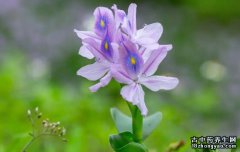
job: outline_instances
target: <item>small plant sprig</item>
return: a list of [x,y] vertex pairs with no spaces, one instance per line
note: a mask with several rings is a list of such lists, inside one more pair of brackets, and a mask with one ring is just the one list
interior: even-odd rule
[[25,146],[22,151],[22,152],[26,152],[28,148],[32,145],[33,142],[41,137],[46,136],[51,136],[59,138],[63,141],[65,142],[68,141],[64,138],[65,132],[66,134],[66,130],[64,127],[60,126],[60,122],[52,122],[47,118],[48,119],[44,119],[42,118],[42,114],[39,110],[37,106],[34,110],[29,110],[28,109],[27,114],[32,126],[32,131],[28,134],[32,137],[31,139]]

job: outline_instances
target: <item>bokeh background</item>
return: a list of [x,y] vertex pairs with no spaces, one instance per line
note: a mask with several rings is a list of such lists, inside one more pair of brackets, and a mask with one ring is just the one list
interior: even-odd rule
[[87,88],[96,82],[90,82],[83,78],[76,76],[76,71],[81,67],[92,62],[78,55],[78,49],[82,43],[73,31],[74,28],[81,30],[90,30],[93,25],[93,12],[96,6],[105,6],[110,7],[115,3],[120,8],[126,10],[131,2],[136,2],[138,6],[137,20],[138,28],[153,22],[160,22],[165,29],[159,43],[165,44],[172,43],[174,48],[160,66],[156,74],[176,76],[181,80],[179,86],[173,91],[162,91],[155,93],[146,90],[146,101],[150,114],[160,110],[163,114],[163,119],[161,123],[145,143],[149,147],[151,152],[164,152],[170,143],[183,140],[187,143],[179,150],[182,152],[191,152],[190,141],[190,136],[225,135],[240,135],[240,129],[240,16],[240,1],[236,0],[143,0],[133,1],[127,0],[123,1],[103,0],[99,1],[89,0],[6,0],[0,0],[0,6],[0,145],[0,152],[13,152],[20,151],[31,137],[27,133],[31,131],[31,125],[27,118],[27,110],[38,106],[44,117],[54,121],[60,121],[67,130],[68,143],[63,143],[59,140],[45,139],[35,142],[29,151],[60,152],[110,152],[111,148],[108,142],[108,136],[117,132],[111,119],[109,108],[116,107],[129,114],[128,108],[119,94],[120,85],[114,81],[96,93],[91,93]]

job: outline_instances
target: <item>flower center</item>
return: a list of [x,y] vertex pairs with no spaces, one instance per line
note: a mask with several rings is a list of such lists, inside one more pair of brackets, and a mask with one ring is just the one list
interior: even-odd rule
[[100,24],[100,25],[103,29],[105,27],[105,23],[104,20],[101,19]]
[[106,41],[104,45],[105,50],[108,50],[109,48],[108,43]]
[[135,65],[136,63],[136,61],[134,57],[130,57],[132,58],[130,60],[132,65]]

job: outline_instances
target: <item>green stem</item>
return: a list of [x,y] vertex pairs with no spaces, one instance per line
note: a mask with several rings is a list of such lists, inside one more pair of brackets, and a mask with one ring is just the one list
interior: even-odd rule
[[142,134],[143,122],[143,118],[141,114],[141,112],[138,107],[131,104],[132,103],[127,102],[132,115],[132,130],[134,141],[140,143],[142,142]]
[[35,137],[33,137],[25,146],[22,151],[22,152],[26,152],[27,150],[30,146],[37,138]]
[[[33,136],[31,140],[26,144],[22,151],[22,152],[26,152],[29,147],[31,146],[34,141],[43,136],[54,136],[52,135],[47,133],[43,133],[36,136]],[[58,135],[57,137],[59,137]]]

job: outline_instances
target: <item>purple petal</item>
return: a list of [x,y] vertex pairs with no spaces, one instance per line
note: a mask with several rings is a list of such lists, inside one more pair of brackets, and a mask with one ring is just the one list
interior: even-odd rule
[[95,20],[95,32],[100,36],[104,36],[107,30],[109,30],[110,33],[110,30],[113,31],[115,27],[114,28],[115,24],[113,14],[111,10],[105,7],[97,7],[94,12]]
[[123,66],[127,72],[129,76],[133,79],[135,79],[139,73],[141,73],[143,66],[143,61],[141,56],[138,52],[136,45],[130,41],[124,41],[122,44],[120,51],[121,51],[121,61]]
[[83,42],[91,53],[98,59],[103,60],[108,60],[110,62],[114,62],[114,60],[118,58],[118,45],[112,42],[109,36],[108,35],[108,31],[105,35],[105,36],[102,41],[97,41],[94,39],[92,39],[88,38],[83,40]]
[[129,76],[127,72],[123,69],[121,65],[119,65],[115,64],[111,69],[112,74],[114,78],[114,79],[120,83],[129,84],[133,83],[133,81]]
[[149,58],[144,65],[143,70],[143,72],[141,72],[147,76],[153,75],[156,71],[159,65],[166,56],[168,51],[167,52],[167,47],[161,47],[157,49],[152,52]]
[[89,38],[85,38],[87,39],[83,39],[83,43],[86,44],[87,49],[94,55],[95,58],[96,56],[97,60],[106,60],[106,56],[105,55],[100,49],[101,45],[101,41],[94,41],[96,40]]
[[129,5],[128,12],[128,17],[131,30],[132,28],[133,33],[137,32],[136,31],[136,13],[137,5],[133,3]]
[[128,39],[128,35],[127,35],[124,33],[122,28],[118,28],[115,34],[113,41],[116,42],[120,44],[127,39]]
[[115,19],[116,27],[117,29],[120,25],[121,24],[122,24],[124,19],[126,16],[125,12],[122,10],[118,9],[116,5],[114,4],[111,8],[113,9],[115,14]]
[[142,102],[144,102],[144,92],[141,85],[139,84],[137,84],[136,87],[136,89],[137,87],[136,92],[133,99],[133,104],[138,104]]
[[93,59],[94,57],[94,56],[88,48],[84,45],[82,45],[79,50],[79,55],[83,56],[84,57],[89,59]]
[[148,111],[147,106],[146,108],[145,102],[139,102],[141,103],[137,104],[137,106],[140,110],[142,115],[145,116],[147,115]]
[[100,37],[93,32],[89,31],[79,31],[75,29],[74,30],[74,31],[77,35],[79,38],[83,39],[87,38],[100,39]]
[[158,76],[150,76],[148,77],[143,77],[139,78],[139,83],[140,83],[147,87],[148,88],[153,91],[159,91],[160,89],[169,90],[173,89],[178,85],[179,81],[178,79],[174,77]]
[[109,36],[107,31],[101,43],[101,48],[100,49],[108,60],[112,61],[113,53],[113,49],[111,43],[112,42],[110,37]]
[[130,75],[133,77],[137,76],[139,74],[142,67],[142,64],[143,62],[140,56],[136,53],[129,53],[124,59],[124,64],[125,68],[129,74]]
[[129,85],[124,86],[121,90],[121,94],[123,98],[129,102],[130,102],[134,105],[138,105],[137,106],[140,110],[142,115],[146,116],[148,111],[144,101],[144,92],[141,86],[141,85],[134,83]]
[[170,51],[172,49],[172,45],[170,44],[166,44],[162,45],[162,44],[158,46],[161,47],[165,49],[166,51]]
[[109,69],[109,67],[105,64],[97,62],[96,62],[92,64],[90,64],[81,68],[77,71],[77,75],[84,77],[89,80],[95,81],[96,80],[97,80],[103,76]]
[[113,42],[112,44],[111,42],[111,46],[113,51],[113,58],[112,56],[114,63],[118,63],[119,61],[119,45],[118,44]]
[[136,101],[135,94],[136,96],[137,91],[138,87],[137,89],[137,84],[135,83],[130,84],[125,86],[121,89],[121,93],[119,94],[121,94],[123,98],[129,102],[130,102],[135,105],[138,104],[139,101]]
[[147,45],[152,44],[158,42],[159,38],[160,39],[163,29],[161,24],[159,23],[154,23],[152,24],[146,25],[145,27],[141,29],[136,32],[136,36],[134,38],[137,43],[141,45]]
[[124,17],[121,28],[124,34],[127,34],[130,38],[134,35],[133,31],[131,27],[131,24],[128,18],[126,17]]
[[166,51],[168,51],[172,49],[172,45],[171,44],[163,45],[159,45],[158,43],[154,43],[152,44],[146,45],[139,50],[141,55],[142,55],[143,61],[146,62],[148,58],[149,58],[153,51],[161,47],[165,47],[166,49]]
[[104,77],[100,79],[100,82],[94,85],[89,88],[92,92],[95,92],[102,87],[106,87],[104,86],[108,85],[112,78],[111,72],[108,72]]

